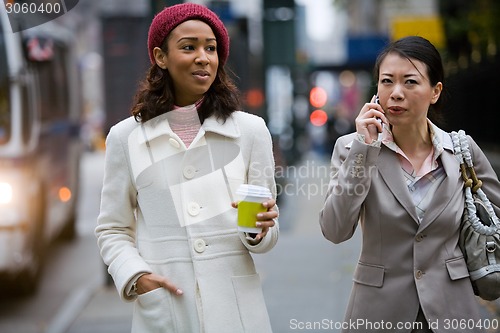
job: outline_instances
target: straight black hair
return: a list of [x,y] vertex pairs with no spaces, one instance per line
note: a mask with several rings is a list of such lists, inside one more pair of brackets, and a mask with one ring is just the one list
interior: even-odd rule
[[444,68],[441,56],[439,52],[433,44],[428,40],[419,36],[407,36],[392,42],[385,47],[377,57],[374,68],[374,81],[378,82],[380,67],[382,62],[388,54],[395,53],[402,57],[407,59],[411,62],[417,60],[425,64],[427,69],[427,75],[430,81],[431,86],[435,86],[439,82],[443,83],[443,88],[439,98],[435,104],[431,104],[429,108],[429,117],[433,122],[442,123],[443,121],[440,111],[442,111],[446,93],[444,81],[445,79]]

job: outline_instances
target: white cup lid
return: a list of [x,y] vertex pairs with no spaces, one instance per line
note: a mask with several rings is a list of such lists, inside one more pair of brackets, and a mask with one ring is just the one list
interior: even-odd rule
[[266,187],[256,185],[246,184],[242,184],[235,193],[237,194],[244,197],[252,196],[254,197],[271,198],[271,191]]

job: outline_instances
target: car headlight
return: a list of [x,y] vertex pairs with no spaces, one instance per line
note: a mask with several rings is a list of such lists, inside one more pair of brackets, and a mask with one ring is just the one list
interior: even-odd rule
[[6,182],[0,182],[0,204],[7,204],[11,203],[13,196],[13,189],[11,184]]

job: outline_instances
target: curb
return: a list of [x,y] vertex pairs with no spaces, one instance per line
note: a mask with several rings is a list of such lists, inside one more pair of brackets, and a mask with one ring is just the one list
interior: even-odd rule
[[91,300],[94,294],[102,283],[101,278],[96,278],[87,285],[82,287],[71,293],[71,294],[62,305],[61,308],[47,326],[45,333],[66,333],[70,328],[73,323]]

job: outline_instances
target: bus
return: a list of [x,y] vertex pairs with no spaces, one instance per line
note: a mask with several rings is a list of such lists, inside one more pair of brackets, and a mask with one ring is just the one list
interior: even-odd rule
[[28,295],[35,292],[43,269],[44,258],[51,243],[57,238],[72,239],[76,233],[75,227],[79,180],[80,156],[83,148],[79,136],[79,127],[81,112],[78,69],[73,51],[74,36],[58,24],[51,22],[13,34],[5,8],[0,5],[0,285],[11,293]]

